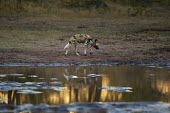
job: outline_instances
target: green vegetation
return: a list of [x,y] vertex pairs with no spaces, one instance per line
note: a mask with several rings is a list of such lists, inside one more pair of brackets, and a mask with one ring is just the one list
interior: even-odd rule
[[62,15],[67,16],[65,15],[69,16],[73,14],[75,17],[74,13],[77,13],[78,15],[87,16],[94,16],[103,14],[107,15],[118,16],[139,16],[143,15],[146,16],[151,15],[151,16],[158,13],[159,15],[159,11],[155,13],[155,8],[160,8],[160,7],[166,10],[169,10],[170,2],[170,0],[0,0],[0,15],[5,15],[18,12],[31,13],[35,13],[40,14],[38,13],[49,14],[53,14],[61,16]]

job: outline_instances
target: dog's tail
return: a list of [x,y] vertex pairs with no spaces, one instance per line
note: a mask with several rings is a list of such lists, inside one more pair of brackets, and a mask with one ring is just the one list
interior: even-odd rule
[[70,46],[70,42],[63,48],[66,49]]

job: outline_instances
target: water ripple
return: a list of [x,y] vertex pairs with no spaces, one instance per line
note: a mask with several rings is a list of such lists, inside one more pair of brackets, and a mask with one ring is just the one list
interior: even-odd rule
[[74,103],[66,105],[55,105],[51,106],[47,104],[31,105],[33,104],[17,105],[13,105],[1,104],[0,106],[1,112],[5,113],[8,112],[37,112],[50,113],[60,113],[73,112],[86,113],[84,112],[92,113],[96,112],[113,113],[132,113],[136,112],[159,113],[169,113],[170,111],[170,104],[161,102],[119,102],[103,103],[97,102],[95,103]]

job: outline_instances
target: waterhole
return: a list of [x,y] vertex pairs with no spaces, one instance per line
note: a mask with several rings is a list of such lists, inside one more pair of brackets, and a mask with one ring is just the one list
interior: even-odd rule
[[66,67],[0,67],[0,112],[29,112],[33,111],[56,112],[84,112],[88,112],[88,113],[96,111],[101,113],[110,112],[155,112],[155,110],[158,112],[170,112],[169,102],[170,103],[170,68],[164,68],[141,66],[68,66]]

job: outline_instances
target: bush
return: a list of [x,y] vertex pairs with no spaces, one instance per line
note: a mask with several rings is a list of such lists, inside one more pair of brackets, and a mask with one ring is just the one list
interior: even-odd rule
[[88,8],[94,7],[97,8],[105,6],[104,5],[102,1],[103,0],[60,0],[61,4],[63,7],[74,8],[85,8],[83,9]]

